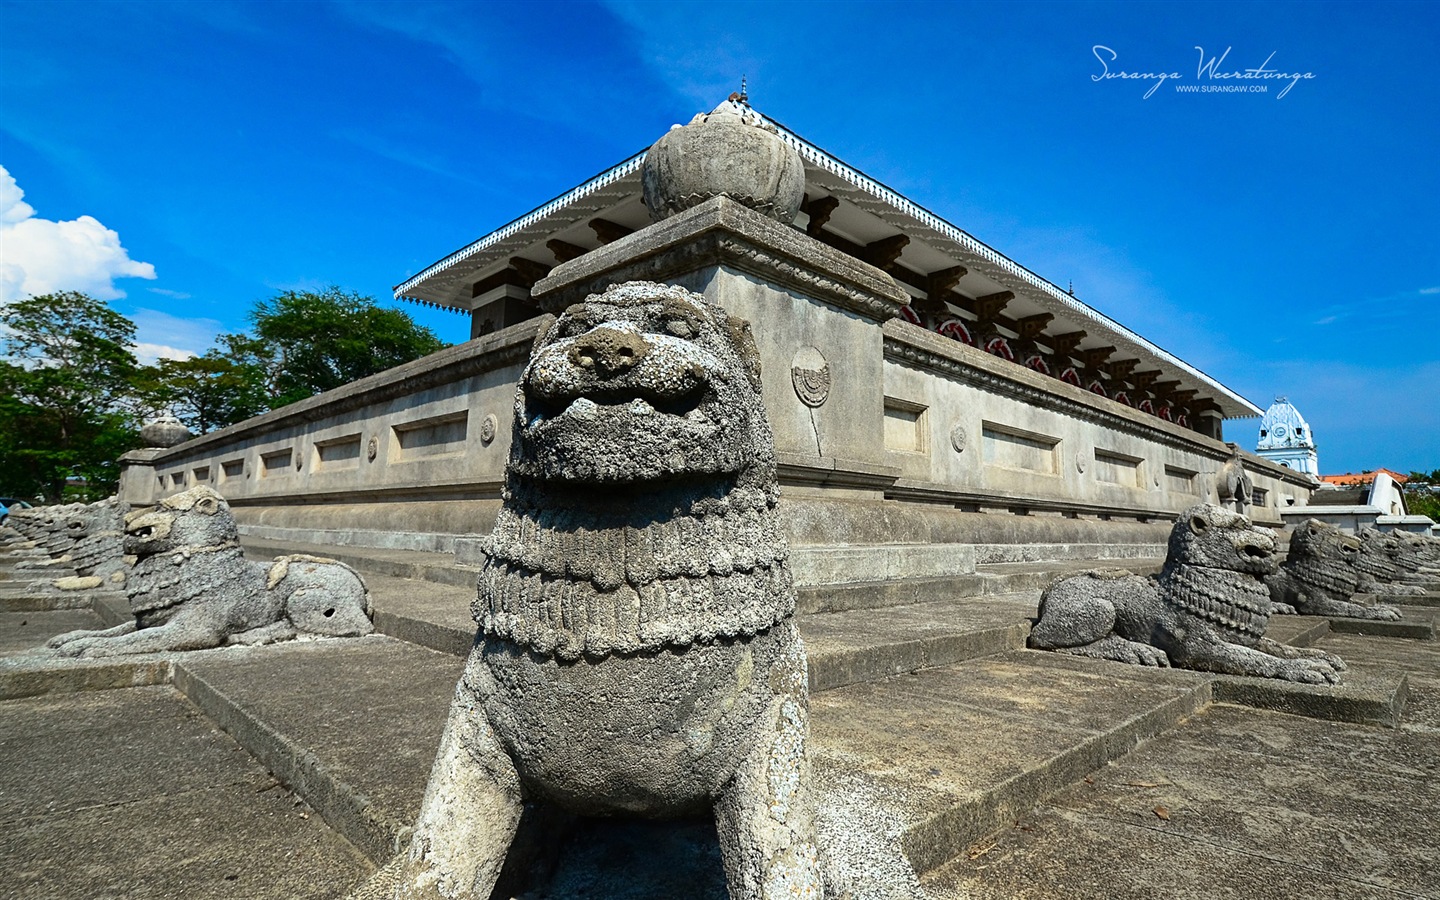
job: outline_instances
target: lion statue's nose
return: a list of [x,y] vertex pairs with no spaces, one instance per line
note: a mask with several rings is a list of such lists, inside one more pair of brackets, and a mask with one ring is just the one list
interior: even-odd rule
[[601,377],[611,377],[628,371],[643,359],[651,347],[643,336],[637,333],[605,327],[597,327],[576,340],[569,352],[570,362],[580,368],[593,371]]

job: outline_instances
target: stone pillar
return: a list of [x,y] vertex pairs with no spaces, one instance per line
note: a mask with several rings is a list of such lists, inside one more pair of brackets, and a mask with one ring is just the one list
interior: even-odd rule
[[120,473],[117,495],[120,500],[134,506],[142,506],[154,504],[159,493],[154,464],[154,459],[164,451],[158,447],[128,451],[119,457]]

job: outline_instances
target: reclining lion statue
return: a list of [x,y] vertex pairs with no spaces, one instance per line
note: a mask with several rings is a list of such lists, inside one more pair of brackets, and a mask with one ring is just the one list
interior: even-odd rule
[[36,594],[109,587],[119,591],[129,570],[123,552],[123,521],[129,506],[114,497],[92,503],[19,510],[11,516],[10,523],[23,536],[34,542],[35,548],[47,554],[47,558],[21,560],[15,567],[24,574],[49,575],[57,570],[72,570],[73,574],[51,581],[33,581],[27,587],[27,593]]
[[1300,614],[1389,621],[1401,619],[1400,610],[1384,605],[1368,606],[1353,602],[1352,598],[1361,588],[1362,574],[1357,565],[1361,552],[1361,541],[1318,519],[1310,519],[1295,528],[1291,536],[1287,557],[1283,565],[1265,578],[1273,602],[1287,604]]
[[124,552],[137,557],[125,586],[134,621],[103,631],[74,631],[51,639],[46,645],[64,656],[107,656],[151,652],[207,649],[226,644],[258,644],[293,638],[299,633],[332,636],[359,636],[372,632],[368,591],[359,575],[341,562],[307,556],[284,556],[269,564],[247,561],[238,543],[238,529],[224,497],[203,484],[165,499],[154,509],[130,513],[125,520]]
[[1150,666],[1175,666],[1224,674],[1270,677],[1309,683],[1335,683],[1345,666],[1339,658],[1319,650],[1289,646],[1264,637],[1272,607],[1269,590],[1261,578],[1276,571],[1275,540],[1270,530],[1254,527],[1246,516],[1204,503],[1183,511],[1171,532],[1165,564],[1157,580],[1118,570],[1093,571],[1055,581],[1042,594],[1039,619],[1029,638],[1029,647]]
[[1440,590],[1440,539],[1400,531],[1382,532],[1372,528],[1361,529],[1357,536],[1361,541],[1360,568],[1371,573],[1378,579],[1393,585],[1397,583],[1423,591],[1427,587]]
[[760,395],[759,360],[748,325],[683,288],[630,281],[569,308],[541,339],[519,381],[503,504],[486,549],[473,609],[479,632],[455,696],[410,847],[358,889],[355,898],[490,898],[526,804],[567,814],[664,818],[713,811],[731,898],[820,898],[822,887],[809,782],[807,669],[804,648],[792,621],[795,599],[777,505],[774,446]]

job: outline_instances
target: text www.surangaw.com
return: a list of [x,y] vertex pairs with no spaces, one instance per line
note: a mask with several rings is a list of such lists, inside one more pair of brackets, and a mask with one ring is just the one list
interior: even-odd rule
[[[1228,47],[1221,55],[1207,57],[1203,47],[1195,46],[1199,59],[1194,84],[1174,84],[1175,92],[1185,94],[1267,94],[1272,81],[1283,85],[1274,97],[1282,100],[1300,81],[1316,79],[1314,72],[1282,71],[1269,67],[1277,53],[1273,52],[1258,66],[1239,69],[1227,69],[1222,66],[1232,50]],[[1148,100],[1168,81],[1179,82],[1185,79],[1179,71],[1133,71],[1111,66],[1119,60],[1116,51],[1104,45],[1093,45],[1092,51],[1101,68],[1100,73],[1091,75],[1091,81],[1099,83],[1113,80],[1145,82],[1149,86],[1142,96]]]
[[1195,85],[1176,85],[1174,90],[1178,93],[1267,93],[1268,85]]

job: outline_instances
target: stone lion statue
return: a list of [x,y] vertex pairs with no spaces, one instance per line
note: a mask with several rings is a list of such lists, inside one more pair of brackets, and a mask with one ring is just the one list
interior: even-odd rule
[[1121,570],[1093,571],[1055,581],[1042,594],[1039,619],[1029,638],[1030,647],[1143,665],[1181,667],[1225,674],[1270,677],[1309,683],[1335,683],[1345,666],[1339,658],[1319,650],[1292,647],[1264,637],[1271,610],[1270,593],[1262,578],[1276,570],[1275,541],[1270,530],[1254,527],[1246,516],[1202,503],[1183,512],[1171,532],[1165,564],[1158,579],[1149,579]]
[[1360,568],[1375,575],[1377,579],[1389,583],[1397,582],[1414,586],[1440,588],[1440,539],[1400,531],[1382,532],[1368,527],[1357,534],[1362,544],[1359,559]]
[[210,487],[198,486],[165,499],[155,509],[130,513],[125,520],[124,552],[137,558],[125,586],[134,621],[103,631],[75,631],[53,638],[47,645],[63,656],[106,656],[150,652],[207,649],[226,644],[256,644],[288,639],[299,633],[334,636],[358,636],[372,632],[368,591],[359,575],[341,562],[306,556],[282,557],[267,565],[246,560],[239,545],[237,525],[224,498]]
[[56,571],[71,570],[72,574],[53,580],[34,581],[25,586],[28,594],[45,594],[110,586],[118,590],[123,584],[128,568],[122,549],[123,518],[128,509],[127,505],[112,497],[93,503],[19,510],[10,517],[13,528],[47,555],[42,559],[27,559],[17,563],[16,570],[35,570],[35,574],[48,576]]
[[822,890],[807,761],[808,708],[806,654],[792,621],[795,599],[779,520],[773,442],[761,400],[758,356],[747,324],[683,288],[631,281],[570,307],[539,342],[519,381],[502,509],[489,539],[473,610],[480,631],[456,694],[410,847],[359,889],[354,898],[489,898],[527,804],[570,815],[666,818],[713,810],[731,898],[820,898]]
[[1384,533],[1372,528],[1362,528],[1354,535],[1360,543],[1359,552],[1353,556],[1351,563],[1358,573],[1357,592],[1395,597],[1422,596],[1427,593],[1422,577],[1418,577],[1397,561],[1396,544]]
[[9,517],[6,523],[45,555],[44,559],[23,560],[16,565],[16,569],[47,568],[65,568],[68,561],[65,557],[76,541],[69,533],[73,519],[84,509],[85,504],[69,504],[14,510]]
[[1300,614],[1391,621],[1401,618],[1400,610],[1385,605],[1367,606],[1350,601],[1360,588],[1361,574],[1356,564],[1361,552],[1361,541],[1333,526],[1316,519],[1310,519],[1295,528],[1291,536],[1288,555],[1282,567],[1265,578],[1273,602],[1287,604]]

